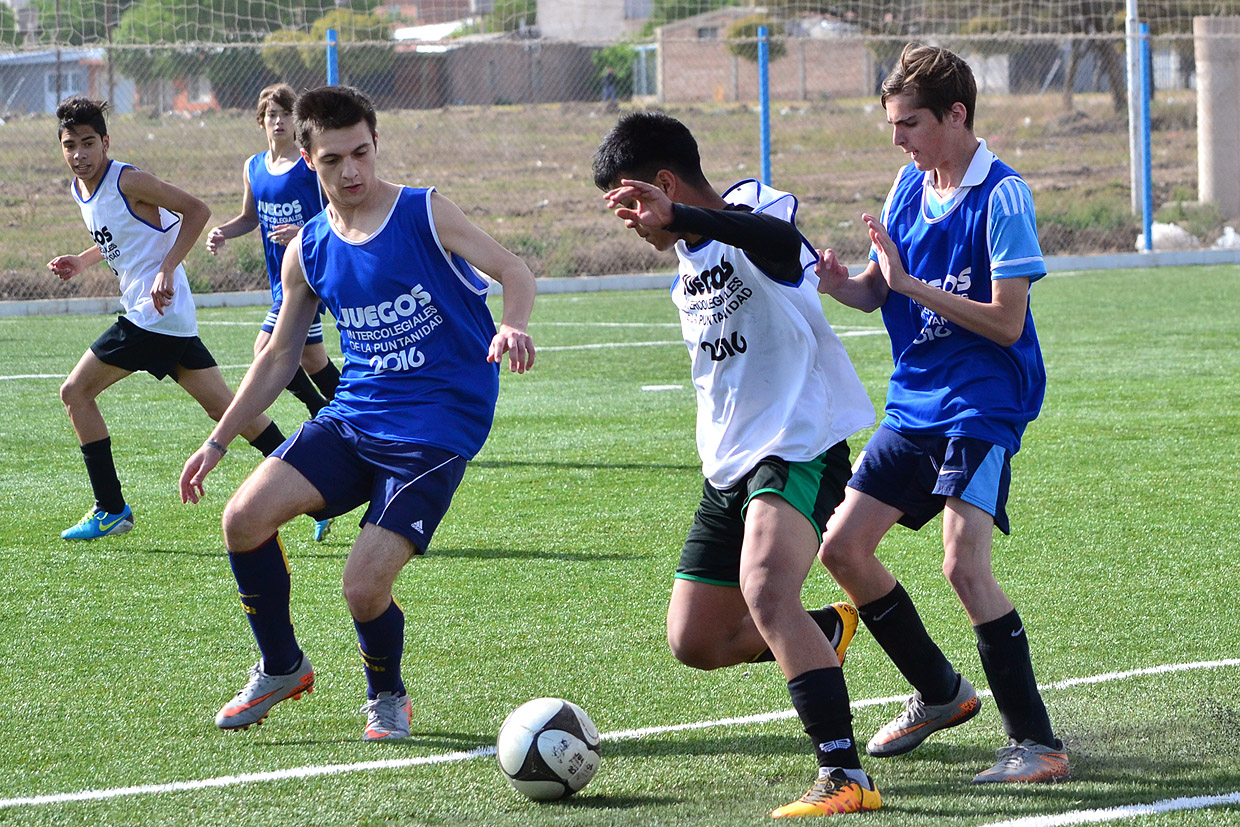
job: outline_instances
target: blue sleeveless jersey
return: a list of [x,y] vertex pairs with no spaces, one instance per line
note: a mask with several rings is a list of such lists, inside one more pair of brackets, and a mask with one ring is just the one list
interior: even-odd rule
[[[1043,401],[1046,377],[1031,310],[1027,309],[1022,336],[1008,348],[948,321],[893,290],[880,310],[890,336],[895,367],[888,390],[885,424],[902,432],[978,438],[1017,453],[1025,426],[1038,415]],[[924,174],[911,163],[901,171],[884,208],[884,223],[898,249],[905,270],[922,281],[981,303],[992,300],[992,278],[1027,276],[1033,281],[1045,274],[1028,187],[1011,168],[991,156],[990,168],[983,181],[969,188],[937,215],[923,201]],[[1017,221],[1016,245],[999,241],[994,225],[1002,220]],[[978,152],[989,154],[983,144]]]
[[470,459],[480,450],[492,424],[499,383],[499,365],[485,361],[496,328],[486,304],[487,283],[464,259],[443,249],[431,216],[430,189],[403,188],[382,227],[362,243],[349,242],[332,231],[326,211],[311,219],[301,232],[301,259],[306,281],[335,317],[345,363],[334,399],[318,415],[339,419],[373,438],[437,446]]
[[282,299],[281,269],[285,246],[271,241],[267,236],[277,225],[288,224],[302,226],[325,206],[316,174],[306,166],[304,159],[300,159],[282,174],[274,175],[269,172],[266,163],[268,152],[262,152],[251,157],[247,163],[247,174],[257,213],[273,303],[279,303]]

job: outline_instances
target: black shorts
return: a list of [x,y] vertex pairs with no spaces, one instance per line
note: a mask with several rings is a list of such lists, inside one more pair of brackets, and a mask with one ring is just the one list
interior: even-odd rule
[[738,586],[746,509],[753,497],[766,493],[773,493],[783,498],[810,520],[820,537],[833,511],[842,501],[851,472],[848,442],[842,441],[809,462],[791,463],[777,457],[765,457],[740,481],[726,490],[718,490],[707,481],[703,487],[703,495],[682,550],[675,577],[715,585]]
[[89,348],[104,363],[132,372],[145,371],[160,380],[173,373],[178,366],[190,370],[208,369],[217,365],[210,352],[197,336],[185,337],[167,335],[146,330],[136,325],[121,316]]

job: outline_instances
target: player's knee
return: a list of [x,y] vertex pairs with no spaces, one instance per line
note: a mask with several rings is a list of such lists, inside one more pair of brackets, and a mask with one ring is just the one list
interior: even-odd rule
[[[777,582],[768,577],[752,576],[745,578],[741,587],[743,596],[751,617],[760,630],[772,627],[778,623],[781,615],[793,610],[803,611],[799,600],[800,584]],[[795,602],[789,598],[796,596]]]
[[212,421],[218,422],[227,410],[227,404],[222,405],[212,399],[205,402],[201,402],[203,409]]
[[716,647],[703,640],[699,636],[673,632],[669,628],[668,639],[668,644],[672,654],[680,663],[693,668],[708,671],[718,668],[723,665],[718,657]]
[[964,557],[949,554],[945,556],[942,568],[945,577],[954,591],[967,605],[970,597],[988,588],[995,582],[993,574],[988,566],[976,564]]
[[66,410],[72,411],[75,407],[80,405],[87,401],[81,387],[70,377],[60,386],[60,398]]
[[346,574],[342,581],[342,591],[347,607],[354,618],[369,620],[380,615],[392,601],[391,590],[383,584],[371,580]]
[[234,495],[225,507],[222,518],[222,526],[226,549],[235,552],[243,552],[255,548],[274,533],[275,529],[266,525],[262,515],[262,510],[250,506],[245,498]]
[[857,543],[849,542],[846,538],[828,534],[821,545],[818,554],[819,561],[832,573],[845,571],[856,565],[866,557],[872,555],[873,550],[868,549]]

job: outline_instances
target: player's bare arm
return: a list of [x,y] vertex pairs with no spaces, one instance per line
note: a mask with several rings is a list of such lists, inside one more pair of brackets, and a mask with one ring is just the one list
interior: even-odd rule
[[888,295],[889,289],[877,263],[870,261],[861,273],[851,277],[847,268],[838,261],[833,250],[818,250],[819,261],[815,264],[815,273],[819,279],[818,290],[845,305],[869,313],[881,307]]
[[503,309],[499,328],[489,347],[488,361],[498,363],[505,352],[509,354],[509,370],[520,374],[533,365],[536,351],[527,330],[537,288],[534,276],[522,259],[509,251],[469,220],[455,203],[435,191],[431,197],[432,212],[437,232],[445,248],[459,255],[477,269],[493,278],[503,286]]
[[978,302],[930,285],[909,275],[904,269],[897,251],[884,226],[873,215],[864,214],[863,218],[870,230],[870,237],[877,250],[882,277],[890,289],[900,293],[950,321],[1006,347],[1013,345],[1020,337],[1023,331],[1028,303],[1029,279],[1025,277],[992,280],[992,299],[989,303]]
[[249,180],[248,167],[243,169],[243,194],[241,212],[228,221],[213,228],[208,232],[205,244],[209,252],[213,255],[217,255],[225,246],[227,240],[245,235],[259,226],[259,218]]
[[92,246],[77,255],[63,255],[53,258],[47,265],[48,269],[61,279],[66,281],[79,274],[88,268],[103,261],[103,257],[97,246]]
[[271,405],[290,381],[298,366],[305,339],[317,311],[319,299],[310,288],[301,271],[300,240],[299,236],[294,241],[283,261],[282,274],[284,300],[269,345],[258,353],[242,381],[232,402],[202,446],[186,461],[179,482],[182,501],[197,503],[203,494],[205,477],[218,463],[223,455],[219,448],[225,447],[251,422]]
[[155,308],[162,316],[163,308],[171,304],[174,292],[173,281],[175,271],[198,240],[210,217],[210,210],[205,203],[186,192],[142,170],[129,167],[122,172],[117,184],[137,216],[156,226],[161,226],[157,210],[161,207],[181,216],[177,239],[162,262],[151,291]]

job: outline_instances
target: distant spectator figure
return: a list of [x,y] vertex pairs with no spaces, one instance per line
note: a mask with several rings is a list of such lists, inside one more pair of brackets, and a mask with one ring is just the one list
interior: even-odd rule
[[602,84],[602,95],[601,99],[604,104],[615,105],[617,98],[616,75],[613,68],[608,67],[604,74]]

